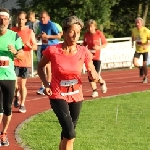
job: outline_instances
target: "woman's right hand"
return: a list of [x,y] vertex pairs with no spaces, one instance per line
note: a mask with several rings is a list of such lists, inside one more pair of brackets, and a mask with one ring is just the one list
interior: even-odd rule
[[48,87],[46,87],[43,92],[45,95],[50,96],[52,95],[52,92],[50,88]]

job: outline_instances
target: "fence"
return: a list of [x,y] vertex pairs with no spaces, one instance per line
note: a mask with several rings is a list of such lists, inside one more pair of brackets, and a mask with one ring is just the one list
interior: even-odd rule
[[[107,39],[108,43],[108,45],[104,48],[101,51],[100,59],[102,63],[101,65],[101,69],[105,69],[120,68],[129,67],[131,69],[133,65],[132,63],[133,57],[135,50],[135,49],[131,47],[131,37],[127,37],[123,38],[111,38]],[[33,60],[32,63],[32,71],[31,75],[33,78],[34,74],[34,69]],[[85,65],[83,65],[83,73],[87,72],[86,71]],[[142,63],[142,58],[140,58],[139,61],[139,63]],[[84,41],[79,41],[77,42],[81,44]],[[32,61],[33,59],[33,50],[32,52]],[[41,45],[41,43],[38,43],[38,45]],[[150,64],[149,60],[148,63],[149,64]],[[60,43],[62,42],[61,40]]]

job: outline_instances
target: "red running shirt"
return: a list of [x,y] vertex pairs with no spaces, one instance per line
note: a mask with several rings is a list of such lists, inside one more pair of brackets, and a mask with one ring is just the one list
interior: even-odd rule
[[85,47],[86,45],[88,49],[92,52],[93,56],[93,60],[100,60],[100,50],[93,51],[93,46],[97,45],[99,46],[103,44],[107,43],[106,39],[103,33],[98,30],[97,29],[95,34],[91,34],[90,32],[86,32],[84,35],[83,44]]
[[86,67],[91,60],[92,62],[92,57],[93,57],[89,50],[86,47],[77,45],[77,49],[78,49],[77,53],[71,56],[68,56],[63,53],[62,44],[58,44],[58,45],[46,47],[48,48],[44,51],[43,50],[43,55],[49,59],[51,63],[52,80],[51,81],[50,87],[52,91],[52,95],[48,98],[57,99],[63,99],[67,101],[68,102],[77,102],[83,100],[82,87],[81,77],[82,69],[83,64],[85,63]]
[[24,46],[24,56],[21,60],[19,59],[15,59],[14,62],[15,66],[24,67],[31,67],[32,65],[31,50],[28,46],[25,45],[28,43],[30,43],[31,46],[33,43],[33,39],[35,42],[35,37],[34,33],[31,29],[27,28],[23,29],[24,30],[20,30],[16,27],[14,27],[10,30],[12,30],[18,33],[18,34],[21,38],[23,42]]

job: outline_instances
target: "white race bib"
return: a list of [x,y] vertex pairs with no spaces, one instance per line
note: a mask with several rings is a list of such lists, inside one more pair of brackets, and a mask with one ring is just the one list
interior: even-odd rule
[[142,39],[139,37],[137,37],[135,41],[138,45],[142,45]]
[[96,50],[91,50],[89,49],[91,53],[96,53]]
[[72,80],[61,80],[60,84],[61,90],[61,95],[63,96],[72,95],[78,93],[79,93],[79,87],[78,80],[74,79]]
[[9,57],[7,56],[0,56],[0,68],[5,68],[9,67]]

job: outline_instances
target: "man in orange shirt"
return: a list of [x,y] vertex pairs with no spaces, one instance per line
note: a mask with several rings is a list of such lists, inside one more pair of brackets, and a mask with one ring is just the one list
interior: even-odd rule
[[[86,25],[88,31],[84,34],[83,44],[85,47],[86,45],[89,50],[90,50],[93,55],[93,63],[98,74],[100,74],[100,68],[101,64],[100,57],[100,50],[106,46],[107,44],[107,43],[106,39],[104,35],[101,31],[97,30],[97,24],[95,20],[90,19],[87,23],[87,27]],[[93,99],[94,97],[98,97],[97,87],[96,82],[93,81],[88,77],[90,83],[93,91],[92,95]],[[106,93],[107,91],[106,83],[100,76],[100,82],[101,88],[103,93]]]
[[[20,83],[19,87],[17,81],[16,83],[16,87],[15,96],[14,105],[16,108],[19,107],[19,112],[24,113],[26,112],[25,104],[25,100],[27,95],[27,90],[26,85],[27,79],[29,76],[30,71],[32,64],[31,54],[31,50],[37,50],[37,45],[35,36],[34,32],[25,25],[27,21],[27,14],[23,11],[22,11],[18,13],[17,17],[18,27],[15,27],[11,29],[19,34],[18,35],[22,38],[22,39],[24,46],[23,51],[24,49],[24,57],[22,60],[16,59],[14,60],[15,64],[15,68],[16,76],[20,79]],[[19,91],[21,95],[21,101],[19,106],[19,104]]]

